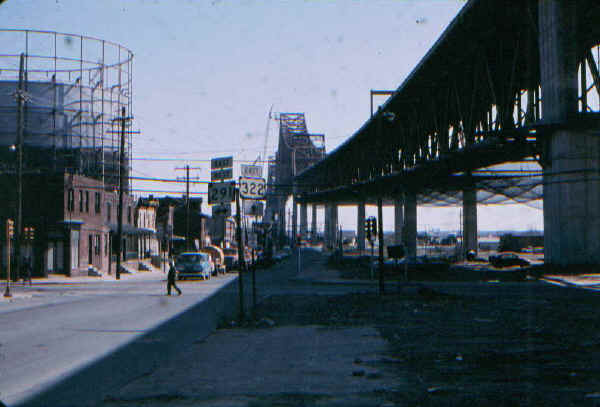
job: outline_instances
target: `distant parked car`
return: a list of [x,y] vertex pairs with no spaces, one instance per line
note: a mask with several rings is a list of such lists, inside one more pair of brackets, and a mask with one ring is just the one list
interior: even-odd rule
[[524,267],[530,265],[530,262],[518,256],[512,252],[502,252],[495,255],[489,256],[489,263],[493,266],[497,268],[516,266]]
[[188,278],[197,278],[199,277],[205,280],[210,279],[212,272],[212,265],[208,254],[199,252],[185,252],[178,255],[175,260],[175,267],[177,271],[179,281]]

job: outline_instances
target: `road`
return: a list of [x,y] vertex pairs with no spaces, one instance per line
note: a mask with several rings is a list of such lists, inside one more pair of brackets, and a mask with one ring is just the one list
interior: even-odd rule
[[20,289],[21,299],[17,301],[0,303],[0,400],[9,405],[15,404],[62,380],[73,372],[110,353],[201,302],[217,290],[236,277],[232,274],[213,278],[207,281],[187,281],[177,283],[183,291],[183,296],[166,296],[164,274],[156,273],[155,279],[129,280],[68,284],[36,284],[31,288]]

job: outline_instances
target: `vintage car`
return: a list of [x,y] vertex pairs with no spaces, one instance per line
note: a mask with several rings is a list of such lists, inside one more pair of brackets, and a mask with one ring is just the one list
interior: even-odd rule
[[489,256],[489,263],[493,266],[497,268],[509,267],[516,266],[522,267],[529,266],[530,262],[520,257],[516,254],[512,252],[502,252],[495,255]]

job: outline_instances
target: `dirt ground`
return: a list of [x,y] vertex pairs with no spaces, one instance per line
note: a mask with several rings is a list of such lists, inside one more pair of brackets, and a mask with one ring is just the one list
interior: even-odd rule
[[103,401],[105,406],[480,406],[600,406],[600,342],[599,293],[528,280],[517,282],[439,282],[389,284],[384,296],[360,286],[335,292],[333,285],[291,286],[264,299],[257,307],[255,321],[240,326],[227,324],[207,338],[194,343],[169,364],[125,385]]
[[594,310],[600,305],[597,295],[583,292],[571,296],[557,288],[534,282],[515,284],[510,287],[466,285],[451,287],[448,291],[461,292],[478,291],[473,294],[443,294],[443,283],[434,288],[413,286],[381,298],[375,293],[338,296],[285,296],[271,297],[259,307],[260,313],[271,317],[280,324],[316,324],[324,326],[374,326],[389,345],[388,351],[365,363],[374,368],[387,367],[396,377],[398,386],[372,395],[374,399],[394,405],[500,405],[504,406],[541,405],[600,405],[600,333],[597,328],[598,317]]

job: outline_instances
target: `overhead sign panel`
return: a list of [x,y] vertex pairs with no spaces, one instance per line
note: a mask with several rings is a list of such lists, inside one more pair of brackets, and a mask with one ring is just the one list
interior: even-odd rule
[[209,205],[230,203],[234,201],[235,197],[235,181],[231,181],[229,182],[213,182],[208,185],[208,203]]
[[222,169],[211,171],[211,181],[220,181],[230,179],[234,176],[233,175],[232,168],[225,168],[227,169]]
[[240,197],[247,199],[265,199],[266,189],[266,183],[265,179],[261,178],[256,178],[240,177],[239,183]]
[[244,177],[250,177],[261,178],[262,176],[262,167],[263,166],[242,164],[241,167],[241,176]]
[[230,156],[229,157],[225,157],[215,158],[211,159],[211,170],[215,170],[227,168],[231,168],[233,165],[233,158],[234,157]]

